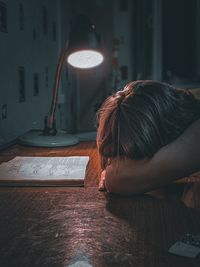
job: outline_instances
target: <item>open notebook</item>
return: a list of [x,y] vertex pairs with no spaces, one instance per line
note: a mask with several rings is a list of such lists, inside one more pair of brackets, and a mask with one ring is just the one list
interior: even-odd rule
[[72,157],[16,157],[13,159],[0,165],[0,186],[84,186],[84,181],[86,172],[86,168],[89,160],[89,156],[74,156]]

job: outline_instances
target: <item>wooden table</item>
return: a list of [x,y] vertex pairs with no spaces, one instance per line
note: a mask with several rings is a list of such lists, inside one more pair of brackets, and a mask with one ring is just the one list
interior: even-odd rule
[[[16,145],[0,153],[0,161],[6,161],[16,156],[57,156],[86,155],[90,156],[85,188],[0,188],[0,266],[4,267],[11,266],[25,267],[38,266],[44,267],[65,266],[89,266],[102,267],[113,266],[120,267],[133,266],[138,267],[142,266],[155,267],[200,266],[200,257],[193,259],[184,258],[169,254],[167,249],[185,233],[200,233],[200,211],[198,202],[194,208],[186,207],[181,200],[183,184],[176,184],[166,189],[164,194],[155,196],[145,195],[127,197],[113,196],[98,191],[98,157],[94,142],[84,142],[75,146],[64,148],[33,148]],[[191,200],[191,194],[198,191],[198,185],[193,184],[195,188],[187,194]],[[86,265],[77,265],[78,261],[84,261]]]

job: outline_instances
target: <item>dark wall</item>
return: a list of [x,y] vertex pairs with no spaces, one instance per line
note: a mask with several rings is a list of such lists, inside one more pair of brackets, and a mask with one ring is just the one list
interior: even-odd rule
[[[157,79],[181,86],[190,87],[194,82],[200,83],[200,0],[194,0],[89,0],[1,0],[0,6],[0,145],[9,142],[30,129],[43,127],[44,116],[49,112],[55,71],[59,53],[64,43],[68,37],[70,21],[76,14],[85,13],[96,25],[97,31],[102,35],[102,48],[105,60],[101,66],[88,71],[76,71],[65,64],[62,74],[61,85],[59,90],[60,100],[59,107],[56,114],[58,127],[71,132],[95,131],[95,112],[97,108],[108,95],[117,90],[130,80],[143,79]],[[113,44],[117,44],[117,48]]]

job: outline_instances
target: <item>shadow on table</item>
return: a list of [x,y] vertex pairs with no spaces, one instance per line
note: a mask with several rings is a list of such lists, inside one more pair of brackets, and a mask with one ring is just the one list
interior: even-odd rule
[[133,196],[123,196],[106,194],[106,209],[112,216],[114,219],[119,221],[118,228],[114,227],[112,223],[110,225],[110,234],[112,238],[121,242],[126,249],[121,252],[120,256],[123,261],[120,261],[121,266],[188,266],[192,264],[197,267],[199,263],[198,259],[190,259],[178,257],[168,253],[169,247],[177,241],[182,236],[186,233],[199,233],[200,225],[200,213],[198,209],[197,203],[194,203],[194,198],[191,192],[195,192],[195,196],[200,190],[199,184],[182,185],[184,184],[174,184],[176,185],[166,187],[160,190],[154,191],[148,194]]

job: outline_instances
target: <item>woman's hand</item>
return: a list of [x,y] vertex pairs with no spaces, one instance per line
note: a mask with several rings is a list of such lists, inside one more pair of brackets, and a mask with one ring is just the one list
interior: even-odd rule
[[106,169],[105,171],[104,169],[101,173],[99,184],[98,188],[100,192],[101,191],[106,191],[105,182]]

